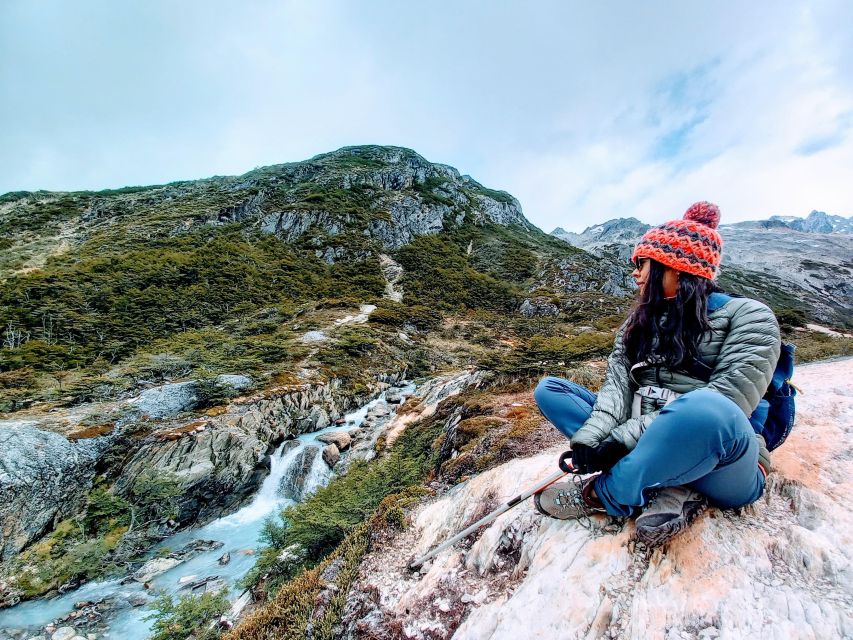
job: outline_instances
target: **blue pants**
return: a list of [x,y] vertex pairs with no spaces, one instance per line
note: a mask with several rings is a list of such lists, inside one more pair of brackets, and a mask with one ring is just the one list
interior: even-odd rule
[[[764,488],[764,476],[758,466],[758,443],[753,429],[744,413],[734,402],[717,392],[706,389],[697,389],[681,396],[663,408],[659,415],[646,429],[635,448],[609,471],[601,474],[595,482],[595,492],[611,516],[633,516],[646,502],[645,491],[652,488],[685,485],[705,495],[711,504],[723,508],[732,508],[750,504],[760,497]],[[569,438],[581,427],[592,411],[597,396],[581,386],[561,378],[546,377],[537,386],[534,397],[543,415],[559,430]]]

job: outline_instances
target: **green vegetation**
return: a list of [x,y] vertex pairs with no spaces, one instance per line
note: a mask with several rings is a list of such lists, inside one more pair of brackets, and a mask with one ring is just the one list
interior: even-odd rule
[[796,363],[802,363],[836,357],[853,355],[853,338],[835,337],[814,331],[800,332],[791,331],[783,334],[783,339],[796,344],[795,359]]
[[181,596],[177,601],[169,594],[161,594],[151,606],[155,611],[145,618],[153,621],[151,640],[184,640],[189,637],[199,640],[212,640],[221,636],[221,632],[216,624],[218,618],[230,608],[226,590],[216,593],[204,593],[197,596],[191,595]]
[[520,303],[521,292],[489,275],[481,273],[470,266],[461,248],[439,236],[421,236],[402,248],[396,256],[406,272],[403,279],[404,304],[433,306],[447,311],[464,307],[475,309],[512,310]]
[[61,521],[50,534],[14,558],[7,568],[12,578],[13,588],[24,598],[38,597],[65,584],[96,579],[123,572],[159,535],[159,528],[168,518],[177,516],[177,498],[180,494],[180,486],[176,478],[160,474],[148,473],[140,476],[131,487],[128,496],[124,497],[112,493],[102,484],[95,487],[88,496],[85,511],[78,516]]
[[[376,530],[375,520],[362,524],[352,530],[334,552],[318,565],[303,572],[280,588],[268,602],[251,613],[232,631],[223,637],[227,640],[255,640],[261,638],[275,638],[279,640],[301,640],[306,637],[306,628],[311,620],[313,627],[312,639],[321,640],[330,640],[334,637],[333,628],[339,621],[350,588],[357,574],[359,563],[367,551],[371,536]],[[323,575],[334,563],[339,565],[334,582],[336,588],[327,604],[322,610],[319,619],[312,619],[320,595],[328,584]]]

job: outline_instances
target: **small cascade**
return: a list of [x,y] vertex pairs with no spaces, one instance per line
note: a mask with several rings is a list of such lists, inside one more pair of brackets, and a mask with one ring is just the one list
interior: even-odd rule
[[315,457],[308,473],[305,477],[302,492],[302,499],[315,492],[318,488],[327,484],[332,472],[319,453],[319,448],[318,453]]
[[279,494],[279,487],[285,474],[286,474],[301,451],[301,447],[288,447],[288,442],[284,442],[271,456],[270,471],[253,500],[249,505],[230,515],[220,519],[223,524],[230,525],[239,525],[254,522],[267,516],[281,501]]
[[317,460],[320,459],[322,463],[319,447],[304,444],[297,440],[297,445],[294,449],[295,455],[289,459],[289,466],[283,475],[278,487],[278,493],[280,497],[297,501],[301,501],[307,493],[306,489],[307,481]]

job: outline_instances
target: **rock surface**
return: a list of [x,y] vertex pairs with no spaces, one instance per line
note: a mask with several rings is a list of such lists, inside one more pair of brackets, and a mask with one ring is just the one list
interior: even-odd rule
[[350,434],[345,431],[338,431],[327,433],[317,436],[317,440],[326,444],[333,444],[341,451],[348,449],[352,441]]
[[647,550],[632,541],[633,523],[615,535],[591,532],[578,523],[547,519],[536,513],[529,501],[502,515],[473,541],[444,552],[417,574],[404,568],[408,562],[553,471],[558,449],[511,462],[476,477],[414,512],[409,529],[373,549],[361,566],[345,607],[343,638],[395,637],[476,639],[675,638],[853,638],[853,458],[848,453],[853,427],[853,358],[798,367],[794,380],[805,392],[798,396],[798,422],[788,442],[773,454],[777,472],[771,475],[764,497],[739,512],[710,509],[690,529],[659,550]]
[[191,381],[163,385],[145,390],[130,403],[143,414],[151,418],[160,419],[174,416],[182,412],[193,409],[198,401],[196,390],[196,383]]
[[329,444],[323,449],[322,454],[322,459],[330,468],[334,468],[340,459],[340,452],[337,446],[333,444]]
[[0,560],[16,554],[43,533],[52,528],[55,522],[75,512],[88,491],[95,473],[95,464],[108,445],[106,437],[73,443],[61,435],[41,430],[26,424],[6,424],[0,431]]

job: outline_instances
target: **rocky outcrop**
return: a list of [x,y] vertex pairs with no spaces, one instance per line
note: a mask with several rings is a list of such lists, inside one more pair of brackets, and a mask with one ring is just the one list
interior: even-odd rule
[[559,314],[559,307],[547,298],[532,298],[524,300],[519,309],[519,313],[528,318],[534,317],[555,316]]
[[58,434],[40,430],[31,425],[7,423],[0,430],[0,561],[14,555],[52,528],[57,521],[74,513],[82,506],[95,474],[95,465],[108,446],[108,439],[101,438],[73,443]]
[[771,475],[763,498],[741,511],[708,510],[691,528],[660,549],[650,550],[634,542],[632,522],[616,534],[603,532],[604,520],[594,520],[589,526],[541,517],[528,501],[506,513],[466,542],[444,552],[417,574],[405,568],[408,562],[552,472],[559,449],[511,462],[473,478],[413,512],[408,529],[376,545],[363,562],[347,599],[340,637],[364,639],[382,637],[481,639],[516,638],[747,638],[844,638],[853,636],[853,547],[850,543],[853,460],[843,445],[853,436],[853,385],[849,373],[853,359],[798,367],[795,381],[805,392],[798,396],[798,422],[787,443],[773,454],[777,472]]
[[179,519],[182,525],[206,522],[238,507],[256,490],[268,471],[265,457],[272,447],[286,438],[327,427],[351,409],[365,402],[368,398],[354,397],[341,390],[339,381],[321,384],[305,384],[238,399],[230,404],[226,413],[204,420],[204,430],[199,430],[197,421],[157,431],[144,441],[128,464],[123,469],[116,483],[116,491],[127,491],[141,474],[147,472],[177,479],[181,485],[180,510]]
[[580,253],[549,264],[537,280],[566,293],[589,292],[599,292],[617,297],[629,296],[636,288],[627,266],[627,261],[599,260],[588,254]]
[[[397,249],[419,236],[433,234],[461,224],[467,211],[475,223],[489,222],[533,228],[523,215],[518,201],[507,193],[488,190],[468,176],[463,176],[453,167],[429,162],[413,151],[399,147],[360,146],[343,148],[300,163],[270,167],[247,174],[237,187],[254,194],[239,204],[219,211],[219,221],[255,219],[262,230],[280,236],[291,243],[311,231],[323,233],[327,247],[317,249],[318,256],[330,264],[348,253],[342,247],[335,246],[334,237],[356,228],[386,251]],[[369,208],[378,213],[364,223],[360,213],[309,205],[297,194],[287,194],[288,187],[300,182],[315,185],[322,189],[370,190]],[[276,198],[267,197],[267,190],[283,188]]]

